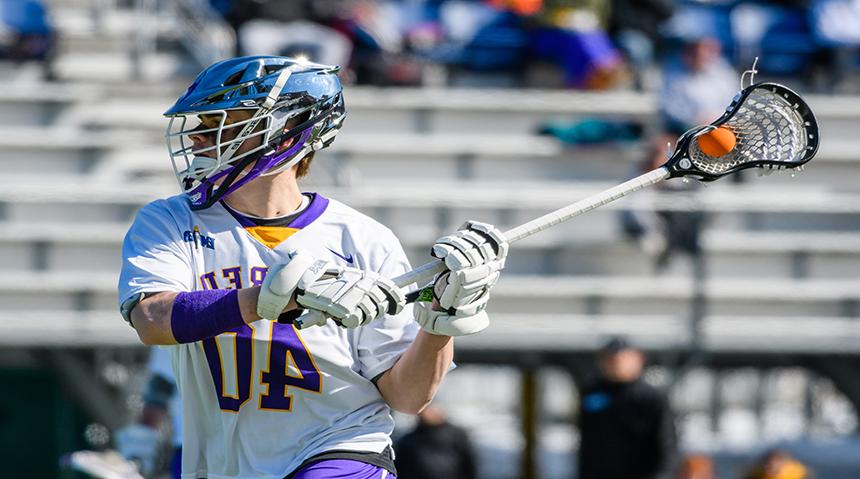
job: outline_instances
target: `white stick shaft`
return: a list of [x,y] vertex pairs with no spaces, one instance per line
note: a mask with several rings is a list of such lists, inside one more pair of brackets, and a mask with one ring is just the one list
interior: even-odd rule
[[509,242],[513,243],[584,213],[602,206],[608,203],[621,198],[631,193],[665,180],[669,175],[668,168],[661,167],[601,192],[549,213],[505,232],[505,236]]
[[[589,197],[549,213],[505,232],[505,236],[509,242],[513,243],[565,221],[618,199],[631,193],[660,182],[668,178],[670,174],[666,167],[661,167]],[[393,279],[394,283],[400,287],[430,279],[435,275],[445,270],[444,263],[438,260],[434,260]]]

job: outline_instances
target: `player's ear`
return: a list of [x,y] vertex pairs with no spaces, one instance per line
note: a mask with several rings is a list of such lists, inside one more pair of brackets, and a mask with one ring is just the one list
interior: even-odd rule
[[293,138],[289,138],[285,139],[279,146],[278,149],[279,153],[284,151],[295,143],[296,139],[296,137],[291,137]]
[[[310,117],[310,112],[306,112],[296,116],[287,120],[284,126],[283,131],[285,133],[289,132],[299,125],[307,121]],[[298,136],[292,136],[282,142],[279,146],[279,151],[284,151],[291,146],[298,140]]]

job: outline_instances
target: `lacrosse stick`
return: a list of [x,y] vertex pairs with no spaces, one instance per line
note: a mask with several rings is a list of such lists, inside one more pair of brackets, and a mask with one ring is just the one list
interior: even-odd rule
[[[507,241],[513,243],[639,190],[670,178],[691,177],[704,182],[709,182],[738,171],[755,167],[772,170],[781,169],[800,168],[814,157],[819,145],[818,124],[811,109],[799,95],[782,85],[764,82],[748,86],[739,92],[721,117],[709,125],[692,128],[678,139],[675,150],[665,164],[647,173],[504,232]],[[434,260],[392,280],[400,287],[428,280],[446,269],[442,261]],[[727,145],[720,156],[710,156],[702,150],[714,151],[712,138],[723,139],[728,134],[733,144]],[[419,297],[421,289],[407,294],[407,302],[413,302]]]

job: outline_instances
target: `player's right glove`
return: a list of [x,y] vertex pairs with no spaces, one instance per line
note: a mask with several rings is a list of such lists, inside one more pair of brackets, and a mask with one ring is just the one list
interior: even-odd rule
[[156,471],[158,457],[162,439],[161,433],[155,429],[142,424],[131,424],[117,431],[115,435],[115,443],[117,450],[122,456],[139,464],[139,469],[141,474],[147,477],[151,477]]
[[319,279],[326,273],[329,263],[324,260],[315,260],[306,252],[296,251],[290,253],[288,261],[270,267],[265,277],[259,293],[257,304],[257,315],[264,319],[277,320],[290,302],[300,284],[310,284]]
[[301,318],[300,327],[325,324],[328,319],[332,319],[341,326],[351,328],[362,326],[387,314],[398,314],[403,308],[406,301],[404,294],[392,281],[374,272],[339,266],[324,260],[312,260],[308,254],[300,252],[291,253],[289,262],[273,266],[268,272],[262,286],[258,300],[257,314],[264,319],[277,319],[284,310],[294,294],[297,305],[310,311]]
[[431,294],[423,294],[414,305],[415,320],[427,331],[433,334],[455,336],[473,334],[486,328],[489,324],[489,319],[485,311],[491,290],[497,281],[504,266],[509,245],[502,232],[490,224],[468,221],[454,234],[438,239],[432,248],[431,255],[443,261],[448,269],[436,277]]

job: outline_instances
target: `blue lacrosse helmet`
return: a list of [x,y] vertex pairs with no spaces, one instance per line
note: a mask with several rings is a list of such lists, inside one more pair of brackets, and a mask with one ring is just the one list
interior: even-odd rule
[[192,210],[207,208],[248,182],[262,175],[274,174],[288,169],[313,152],[329,146],[334,140],[346,114],[340,81],[337,75],[339,68],[278,56],[254,56],[235,58],[215,63],[203,71],[169,110],[164,114],[169,120],[166,135],[168,150],[180,186],[190,199]]

